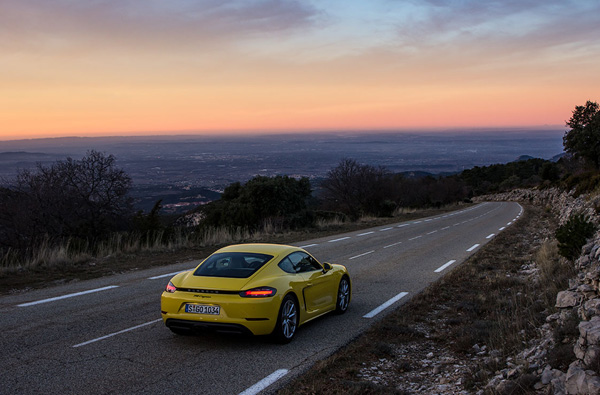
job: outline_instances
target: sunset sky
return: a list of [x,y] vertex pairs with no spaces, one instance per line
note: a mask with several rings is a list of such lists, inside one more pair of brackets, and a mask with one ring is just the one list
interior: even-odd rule
[[0,139],[67,136],[296,131],[499,127],[552,125],[564,126],[574,107],[588,100],[600,101],[600,2],[596,0],[431,0],[427,1],[367,0],[0,0]]

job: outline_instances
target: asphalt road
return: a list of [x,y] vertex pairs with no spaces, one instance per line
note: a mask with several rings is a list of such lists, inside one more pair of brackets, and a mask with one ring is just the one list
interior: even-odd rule
[[195,264],[185,263],[0,297],[0,394],[58,393],[65,394],[165,394],[178,393],[251,394],[263,389],[271,391],[328,355],[363,331],[374,322],[459,264],[520,217],[523,210],[517,203],[483,203],[464,210],[433,217],[297,243],[320,260],[347,265],[353,281],[353,298],[348,312],[343,316],[327,315],[301,327],[292,343],[285,345],[274,344],[266,338],[218,335],[183,337],[172,334],[161,322],[159,307],[160,295],[172,273],[192,268]]

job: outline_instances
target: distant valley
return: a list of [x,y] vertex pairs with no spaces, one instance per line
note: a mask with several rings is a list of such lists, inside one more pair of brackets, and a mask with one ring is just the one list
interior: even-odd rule
[[546,130],[493,130],[437,133],[345,132],[336,133],[214,137],[204,136],[173,136],[64,138],[4,141],[0,142],[0,180],[5,183],[14,177],[20,169],[33,168],[37,162],[47,165],[67,157],[80,158],[90,149],[114,155],[118,163],[135,181],[132,193],[138,209],[149,210],[158,199],[163,199],[164,212],[179,213],[218,198],[221,191],[232,182],[245,181],[257,175],[286,175],[296,177],[308,177],[313,180],[321,178],[343,158],[353,158],[360,162],[384,167],[393,172],[407,172],[439,174],[459,172],[469,168],[513,161],[523,156],[550,159],[563,152],[562,141],[564,130],[554,128]]

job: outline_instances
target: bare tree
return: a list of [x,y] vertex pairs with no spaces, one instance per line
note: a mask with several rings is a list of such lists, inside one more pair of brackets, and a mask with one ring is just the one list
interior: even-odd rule
[[328,172],[327,177],[320,185],[323,189],[322,198],[327,208],[342,212],[354,218],[358,218],[361,214],[366,213],[376,214],[380,207],[381,203],[390,198],[391,192],[391,177],[386,168],[360,164],[356,160],[345,158],[334,168]]
[[42,239],[57,240],[68,238],[95,239],[101,238],[124,222],[124,217],[131,213],[131,199],[127,196],[132,180],[124,171],[116,167],[114,156],[90,150],[85,157],[80,160],[68,158],[64,161],[59,161],[48,167],[38,164],[34,170],[24,170],[20,172],[10,187],[0,191],[0,245],[22,249],[38,242]]

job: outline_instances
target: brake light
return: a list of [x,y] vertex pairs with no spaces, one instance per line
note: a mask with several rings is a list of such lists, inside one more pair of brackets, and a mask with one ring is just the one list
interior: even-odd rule
[[169,293],[174,293],[177,289],[173,284],[170,280],[166,287],[165,291]]
[[260,288],[255,288],[248,290],[240,292],[240,296],[243,297],[257,298],[270,297],[275,295],[277,291],[275,288],[267,287],[258,287]]

